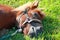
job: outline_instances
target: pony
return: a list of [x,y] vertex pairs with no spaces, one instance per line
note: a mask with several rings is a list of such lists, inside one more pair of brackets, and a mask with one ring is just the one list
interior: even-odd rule
[[[38,6],[38,0],[37,2],[31,3],[31,2],[23,5],[16,8],[14,8],[4,5],[0,5],[0,30],[5,29],[9,29],[13,27],[15,27],[16,24],[18,28],[21,28],[24,35],[31,35],[33,38],[34,34],[38,34],[39,31],[41,31],[42,25],[41,24],[43,23],[40,23],[43,18],[44,18],[44,14],[37,8]],[[29,18],[28,19],[30,20],[30,18],[33,19],[33,20],[29,23],[24,21],[27,19],[28,16]],[[20,17],[21,13],[22,15],[23,13],[27,13],[27,16],[25,14]],[[25,10],[25,9],[30,9],[26,11]],[[37,21],[35,20],[34,19],[39,19]],[[21,20],[20,21],[20,19],[21,19]],[[25,22],[25,23],[24,24],[24,22]],[[23,25],[22,26],[22,24],[23,24]]]

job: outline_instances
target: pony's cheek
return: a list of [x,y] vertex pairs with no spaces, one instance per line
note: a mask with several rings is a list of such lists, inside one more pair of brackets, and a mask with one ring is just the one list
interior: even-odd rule
[[28,34],[27,28],[24,28],[23,32],[25,36],[26,35]]

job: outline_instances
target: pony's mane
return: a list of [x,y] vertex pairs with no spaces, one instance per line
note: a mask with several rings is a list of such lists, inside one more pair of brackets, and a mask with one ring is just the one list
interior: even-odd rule
[[11,11],[19,11],[17,10],[21,11],[25,10],[27,7],[31,6],[32,3],[30,2],[27,3],[18,7]]
[[32,9],[37,8],[38,4],[38,2],[27,2],[27,3],[16,8],[11,11],[23,11],[27,8],[28,8]]
[[14,9],[14,8],[9,6],[0,4],[0,10],[4,10],[4,11],[8,12]]

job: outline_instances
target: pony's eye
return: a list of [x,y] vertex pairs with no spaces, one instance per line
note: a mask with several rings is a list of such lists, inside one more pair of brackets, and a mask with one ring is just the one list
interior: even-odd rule
[[39,19],[39,16],[37,12],[33,12],[32,14],[34,19],[35,18]]

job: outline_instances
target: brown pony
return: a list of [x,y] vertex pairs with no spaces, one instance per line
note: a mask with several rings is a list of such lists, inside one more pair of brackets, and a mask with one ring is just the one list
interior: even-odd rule
[[[28,3],[24,5],[14,9],[15,8],[8,7],[10,6],[0,5],[0,30],[3,29],[10,28],[16,25],[18,25],[16,26],[23,29],[22,32],[26,35],[32,35],[33,37],[33,34],[38,33],[37,31],[41,31],[40,30],[42,26],[41,24],[40,26],[41,23],[37,21],[33,21],[29,23],[25,23],[24,25],[21,25],[25,22],[26,18],[25,14],[20,17],[20,15],[24,13],[24,10],[29,8],[29,9],[26,13],[28,14],[29,18],[36,19],[38,19],[40,22],[42,20],[44,16],[40,10],[38,8],[37,10],[38,2],[33,2],[35,3]],[[36,31],[35,33],[35,29]],[[36,16],[36,14],[37,14],[37,15]],[[20,19],[22,20],[19,20]],[[33,26],[33,27],[32,28],[32,26]],[[35,26],[36,26],[36,27],[35,28]],[[37,28],[38,29],[36,29],[36,28]],[[33,31],[33,30],[34,30],[34,31]]]

